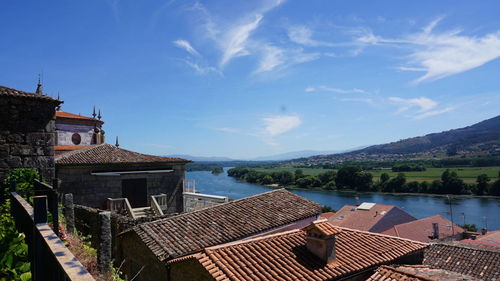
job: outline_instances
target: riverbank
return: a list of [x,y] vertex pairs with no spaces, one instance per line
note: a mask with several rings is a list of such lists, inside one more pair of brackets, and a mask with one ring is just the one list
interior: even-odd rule
[[274,184],[268,185],[259,185],[273,189],[278,189],[283,188],[289,190],[294,190],[309,191],[307,190],[316,191],[323,191],[327,192],[331,191],[340,192],[344,192],[358,194],[383,194],[397,196],[399,195],[404,196],[421,196],[442,197],[446,197],[451,196],[454,198],[483,198],[496,199],[500,200],[500,197],[496,196],[486,195],[478,196],[480,195],[464,194],[442,194],[420,193],[404,193],[386,192],[362,191],[358,191],[350,189],[341,189],[343,190],[334,189],[328,190],[330,189],[316,188],[302,188],[294,186],[282,186]]
[[[449,213],[450,205],[446,195],[436,194],[421,194],[383,193],[344,191],[314,189],[287,189],[293,193],[337,210],[346,205],[355,205],[366,202],[398,206],[418,219],[436,215],[440,215],[451,220]],[[455,223],[464,224],[464,219],[466,224],[474,224],[479,228],[486,227],[491,230],[500,229],[500,198],[496,198],[481,196],[465,196],[453,196],[452,205]],[[227,173],[213,175],[208,171],[186,172],[186,179],[196,180],[196,190],[202,193],[229,197],[233,199],[238,199],[269,191],[273,188],[280,188],[247,183],[228,176]]]

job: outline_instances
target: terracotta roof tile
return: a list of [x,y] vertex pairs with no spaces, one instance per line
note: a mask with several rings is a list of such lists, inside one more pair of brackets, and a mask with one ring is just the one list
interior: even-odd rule
[[422,265],[402,265],[398,266],[395,266],[397,271],[401,272],[407,275],[412,275],[424,280],[450,281],[477,281],[482,280],[468,275],[466,275],[448,270],[432,268],[428,266]]
[[196,257],[200,263],[214,278],[221,276],[220,280],[231,280],[236,281],[253,280],[329,280],[347,275],[381,264],[387,263],[425,248],[427,244],[379,234],[343,228],[336,235],[336,260],[332,263],[326,264],[311,253],[306,247],[306,232],[302,230],[295,230],[208,248]]
[[93,121],[101,123],[105,123],[101,120],[99,120],[95,118],[84,116],[66,112],[60,111],[56,111],[56,117],[59,118],[77,119],[82,120],[86,120]]
[[393,267],[383,265],[378,268],[375,273],[371,276],[365,281],[438,281],[440,280],[432,279],[428,278],[396,269]]
[[455,224],[452,230],[452,222],[439,215],[421,219],[405,223],[396,225],[380,233],[395,236],[423,242],[427,242],[432,240],[431,236],[433,235],[433,223],[439,223],[439,239],[447,237],[452,236],[454,231],[454,235],[465,232],[462,228]]
[[57,151],[70,151],[82,149],[88,147],[85,145],[60,145],[62,146],[57,145],[59,146],[54,146],[54,150]]
[[201,251],[207,247],[242,239],[304,219],[316,216],[321,212],[321,205],[284,190],[272,191],[241,199],[209,208],[181,214],[160,220],[135,226],[133,230],[159,259],[163,261]]
[[63,102],[54,98],[44,95],[42,95],[34,93],[22,91],[7,87],[3,86],[0,86],[0,97],[3,96],[7,96],[25,98],[29,98],[43,100],[57,104],[59,104],[63,103]]
[[315,229],[323,235],[326,236],[330,236],[338,234],[341,230],[340,228],[336,227],[329,223],[327,219],[322,219],[313,222],[307,226],[301,229],[304,231],[307,231],[311,229]]
[[93,145],[82,149],[76,150],[55,156],[55,160],[56,164],[61,165],[95,164],[127,163],[142,163],[165,162],[189,162],[189,160],[178,158],[163,157],[143,154],[127,150],[108,144],[102,144],[98,145]]
[[365,231],[378,232],[385,230],[394,225],[416,220],[415,218],[399,208],[393,205],[376,204],[368,210],[363,210],[359,209],[355,206],[350,205],[346,205],[336,212],[335,214],[328,218],[329,222],[334,225],[349,228],[361,230]]
[[476,249],[464,246],[441,244],[433,244],[424,251],[424,257],[423,264],[433,268],[443,269],[464,274],[485,280],[500,280],[500,252],[487,250]]

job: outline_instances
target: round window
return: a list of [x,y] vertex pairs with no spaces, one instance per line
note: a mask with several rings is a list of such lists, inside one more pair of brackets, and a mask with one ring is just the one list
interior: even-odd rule
[[81,137],[78,133],[74,133],[72,136],[72,140],[73,144],[78,145],[81,143]]

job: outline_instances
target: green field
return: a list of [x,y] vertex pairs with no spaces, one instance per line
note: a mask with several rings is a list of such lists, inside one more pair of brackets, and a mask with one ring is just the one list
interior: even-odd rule
[[[468,183],[473,183],[476,181],[476,177],[481,174],[487,174],[493,181],[497,179],[500,170],[500,166],[496,166],[492,167],[466,167],[448,168],[452,171],[455,171],[461,179]],[[425,181],[431,182],[437,179],[440,179],[441,175],[447,168],[427,168],[426,171],[410,172],[404,172],[408,182],[411,181],[416,181],[420,182]],[[294,173],[298,169],[290,166],[281,166],[283,167],[269,168],[256,168],[255,170],[264,172],[287,171]],[[393,177],[397,176],[398,172],[393,172],[390,170],[371,170],[367,172],[372,174],[375,181],[379,179],[380,175],[385,172],[386,173]],[[313,168],[301,168],[305,175],[310,175],[315,176],[328,170],[329,169]]]

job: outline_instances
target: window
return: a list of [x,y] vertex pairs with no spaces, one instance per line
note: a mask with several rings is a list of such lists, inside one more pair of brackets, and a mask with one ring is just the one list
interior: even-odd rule
[[81,142],[81,138],[80,134],[76,133],[75,132],[72,136],[72,141],[74,145],[79,145]]

